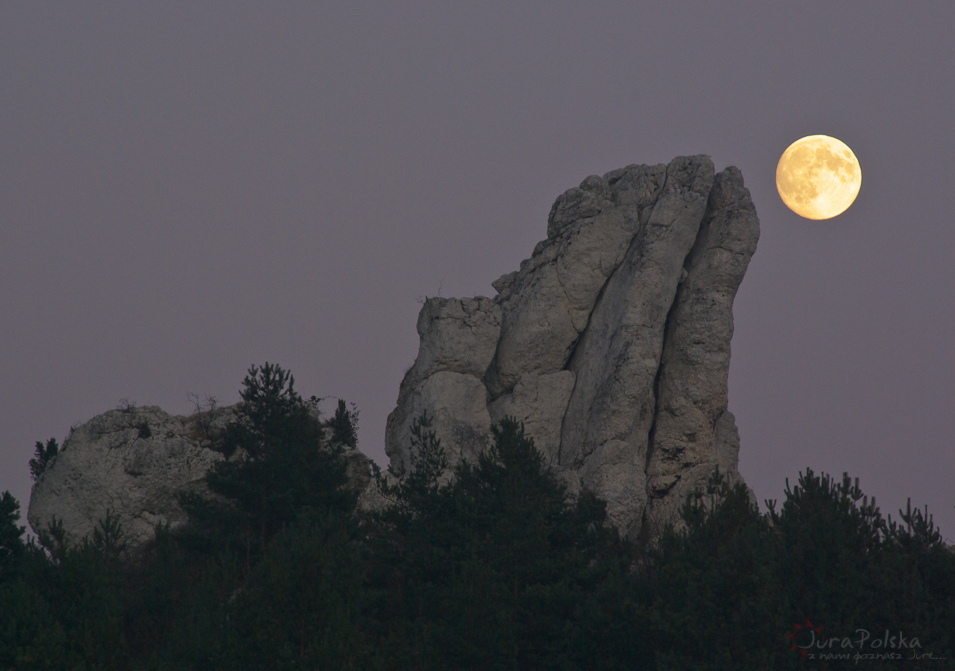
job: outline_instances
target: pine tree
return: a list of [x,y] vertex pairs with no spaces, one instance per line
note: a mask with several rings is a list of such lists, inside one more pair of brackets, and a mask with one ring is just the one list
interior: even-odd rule
[[588,606],[628,561],[614,533],[604,527],[604,508],[591,496],[583,495],[577,503],[570,502],[565,489],[547,470],[542,456],[511,417],[492,428],[494,444],[474,465],[463,463],[450,479],[442,475],[447,460],[425,417],[417,422],[411,471],[396,491],[397,504],[378,518],[370,581],[378,596],[372,610],[377,613],[383,668],[441,669],[446,668],[600,668],[592,662],[606,651],[593,650],[590,627],[581,614],[597,610]]
[[680,530],[668,529],[649,551],[646,570],[631,577],[634,582],[647,581],[652,637],[655,643],[657,667],[663,669],[680,669],[779,668],[779,659],[785,654],[782,638],[789,623],[781,619],[778,609],[778,586],[775,581],[776,543],[767,519],[760,515],[744,485],[731,486],[717,470],[703,488],[688,498],[682,512],[684,527]]
[[335,444],[354,447],[357,446],[358,411],[353,408],[349,410],[344,399],[339,399],[336,410],[332,418],[327,421],[325,426],[331,429],[330,443]]
[[829,632],[854,632],[859,626],[875,630],[893,625],[881,615],[882,552],[885,523],[875,502],[863,494],[857,480],[853,481],[845,473],[840,482],[825,474],[817,475],[807,468],[793,488],[786,482],[785,500],[779,514],[772,517],[781,545],[777,572],[794,618],[825,624]]
[[22,539],[25,527],[17,525],[19,517],[20,504],[9,491],[4,491],[0,498],[0,583],[13,576],[19,566],[19,562],[25,550],[25,545]]
[[216,516],[226,522],[226,530],[238,531],[249,552],[254,541],[256,554],[263,552],[268,539],[305,509],[351,511],[356,497],[344,488],[346,477],[340,446],[323,444],[320,420],[315,409],[294,391],[294,377],[279,366],[267,363],[260,368],[252,365],[243,383],[237,420],[227,428],[225,442],[231,445],[229,451],[241,448],[241,456],[217,463],[207,474],[210,489],[233,503],[230,511],[207,500],[187,499],[187,506],[197,522]]
[[363,641],[360,612],[363,590],[363,563],[357,543],[357,526],[345,516],[323,513],[310,513],[301,516],[290,526],[276,536],[258,565],[228,608],[230,628],[228,667],[237,669],[266,668],[275,670],[311,668],[362,669]]
[[41,441],[37,441],[35,445],[35,456],[29,462],[30,474],[35,482],[46,469],[51,461],[59,453],[59,447],[55,438],[50,438],[45,445]]

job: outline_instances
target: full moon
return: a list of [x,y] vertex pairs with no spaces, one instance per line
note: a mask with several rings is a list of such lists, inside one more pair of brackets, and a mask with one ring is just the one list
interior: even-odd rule
[[801,138],[789,146],[782,155],[776,168],[776,186],[783,201],[792,211],[805,218],[819,220],[832,218],[844,212],[854,201],[861,187],[861,170],[857,158],[849,147],[837,139],[824,135],[814,135]]

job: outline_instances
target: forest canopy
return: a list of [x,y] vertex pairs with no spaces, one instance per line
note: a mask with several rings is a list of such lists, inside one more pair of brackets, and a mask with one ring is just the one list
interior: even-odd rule
[[[295,390],[292,373],[269,363],[248,369],[235,421],[220,435],[218,448],[235,458],[220,462],[207,473],[208,494],[182,497],[190,521],[176,529],[157,527],[155,541],[131,553],[116,520],[107,515],[90,538],[71,545],[55,523],[30,540],[19,523],[20,505],[7,491],[0,498],[0,669],[762,669],[843,668],[865,661],[869,669],[942,668],[955,657],[955,559],[926,510],[909,508],[888,519],[847,475],[838,480],[808,469],[761,513],[744,485],[731,486],[717,471],[704,489],[686,500],[680,527],[641,547],[623,541],[607,522],[604,503],[586,491],[574,499],[553,475],[521,425],[510,417],[492,427],[493,444],[475,463],[463,462],[447,477],[447,459],[426,415],[413,425],[411,472],[401,480],[376,473],[382,507],[362,510],[348,480],[343,448],[357,440],[357,414],[342,403],[327,420]],[[31,469],[40,469],[56,452],[56,443],[39,443]]]

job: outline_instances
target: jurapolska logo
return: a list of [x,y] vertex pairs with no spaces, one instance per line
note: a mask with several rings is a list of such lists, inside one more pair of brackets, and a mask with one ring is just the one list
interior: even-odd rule
[[807,655],[807,648],[811,648],[811,642],[805,645],[802,644],[807,640],[807,634],[811,634],[813,641],[817,634],[821,634],[822,630],[821,626],[817,627],[813,625],[807,617],[806,623],[802,625],[794,622],[794,630],[785,637],[792,640],[790,650],[795,651],[798,649],[804,659]]
[[881,636],[863,628],[856,628],[852,636],[823,636],[823,626],[814,625],[807,617],[805,624],[794,623],[793,630],[784,637],[791,640],[790,651],[798,651],[804,659],[834,660],[838,659],[859,661],[864,660],[941,660],[945,659],[923,650],[920,640],[916,637],[905,636],[901,631],[895,632],[885,629]]

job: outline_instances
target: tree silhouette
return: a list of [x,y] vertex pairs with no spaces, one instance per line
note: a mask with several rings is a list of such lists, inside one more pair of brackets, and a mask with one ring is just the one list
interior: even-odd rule
[[37,441],[35,445],[35,456],[29,462],[29,466],[32,478],[35,482],[46,469],[51,461],[59,452],[59,447],[55,438],[50,438],[45,445],[41,441]]

